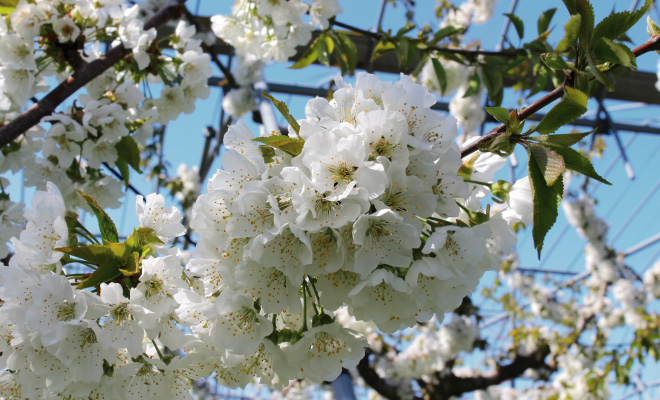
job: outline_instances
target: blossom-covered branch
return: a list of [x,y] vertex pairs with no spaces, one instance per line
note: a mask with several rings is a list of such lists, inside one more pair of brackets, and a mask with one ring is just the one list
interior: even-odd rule
[[[0,127],[0,148],[5,146],[32,127],[39,123],[41,119],[52,114],[58,106],[74,93],[131,53],[124,45],[120,44],[98,59],[84,64],[65,80],[48,94],[16,118]],[[144,24],[144,30],[160,27],[168,21],[179,16],[181,12],[181,8],[186,0],[170,0],[170,2],[156,13],[153,17]]]

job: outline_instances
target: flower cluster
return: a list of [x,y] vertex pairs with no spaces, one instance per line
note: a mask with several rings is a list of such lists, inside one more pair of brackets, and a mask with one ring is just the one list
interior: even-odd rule
[[[232,46],[236,52],[238,65],[232,73],[240,87],[227,93],[223,100],[223,107],[232,117],[237,118],[256,108],[256,94],[250,86],[260,80],[263,67],[270,61],[284,62],[294,55],[297,47],[309,43],[312,37],[312,31],[317,27],[324,29],[329,28],[329,20],[342,11],[337,0],[312,0],[309,4],[301,0],[237,0],[233,7],[231,16],[218,15],[211,17],[213,33]],[[303,20],[307,13],[310,20]]]
[[[25,171],[26,185],[43,189],[46,181],[54,182],[62,191],[68,205],[84,205],[72,189],[79,189],[94,196],[102,207],[117,208],[122,192],[120,182],[102,173],[101,166],[105,162],[112,167],[120,163],[127,169],[129,164],[139,170],[138,144],[143,144],[152,136],[154,122],[164,124],[175,118],[182,112],[192,113],[196,99],[208,97],[207,80],[212,72],[208,55],[202,52],[199,40],[194,38],[195,29],[181,20],[169,40],[175,51],[171,57],[162,54],[154,29],[145,30],[137,5],[129,8],[116,1],[21,1],[9,17],[0,20],[0,123],[12,121],[28,100],[38,93],[49,89],[44,78],[54,76],[60,81],[87,62],[91,62],[103,56],[102,43],[112,42],[113,46],[122,45],[133,53],[85,86],[87,93],[64,110],[44,118],[47,127],[35,126],[3,150],[0,156],[0,173]],[[139,88],[139,84],[162,83],[166,84],[158,98],[146,98]]]
[[[456,308],[466,294],[474,290],[483,271],[500,266],[502,253],[508,253],[516,242],[512,230],[499,214],[476,222],[476,214],[464,207],[475,189],[456,175],[461,165],[459,148],[453,141],[457,134],[455,120],[430,110],[436,99],[405,75],[397,83],[382,82],[372,75],[359,73],[354,87],[340,81],[332,101],[317,98],[307,102],[305,119],[298,121],[298,135],[291,126],[291,137],[276,135],[256,139],[243,123],[231,127],[225,136],[223,166],[208,183],[209,193],[200,196],[193,209],[192,227],[201,238],[187,268],[200,279],[205,295],[189,294],[198,301],[197,315],[203,317],[192,331],[217,351],[226,351],[226,363],[237,365],[217,377],[224,385],[244,384],[254,375],[271,384],[296,377],[295,370],[314,381],[331,380],[345,367],[355,365],[363,353],[364,342],[338,324],[326,313],[347,305],[349,313],[359,321],[372,321],[381,331],[392,332]],[[273,369],[279,377],[250,366],[265,357],[274,362],[283,356],[292,368]]]

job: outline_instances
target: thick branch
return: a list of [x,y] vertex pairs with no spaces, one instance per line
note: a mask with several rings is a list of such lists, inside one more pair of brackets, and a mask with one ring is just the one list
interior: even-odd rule
[[[42,118],[52,114],[57,106],[78,90],[132,52],[120,45],[109,51],[102,57],[89,63],[84,64],[43,98],[16,118],[0,128],[0,148],[8,144],[30,128],[38,124]],[[179,17],[182,7],[186,0],[171,0],[168,4],[161,9],[148,21],[144,25],[144,29],[157,28],[161,26],[171,19]]]
[[[373,367],[370,365],[369,358],[371,353],[370,349],[367,349],[364,356],[357,366],[357,369],[366,384],[373,389],[380,395],[390,400],[400,400],[402,399],[397,390],[397,386],[391,384],[385,379],[380,377]],[[417,396],[413,400],[421,400]]]
[[[528,107],[520,111],[518,115],[521,121],[526,119],[546,106],[558,99],[563,95],[564,83],[542,98],[533,103]],[[485,135],[465,146],[461,150],[461,159],[477,151],[480,144],[490,141],[506,131],[506,125],[502,124],[489,132]],[[656,34],[651,37],[646,43],[633,50],[633,54],[638,57],[650,51],[660,50],[660,35]]]

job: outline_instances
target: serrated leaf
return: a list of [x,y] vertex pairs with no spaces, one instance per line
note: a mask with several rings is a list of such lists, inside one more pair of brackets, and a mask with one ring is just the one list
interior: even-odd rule
[[138,252],[132,252],[127,259],[125,268],[119,268],[119,272],[125,276],[130,276],[138,274],[141,272],[139,262],[140,258]]
[[488,96],[492,102],[496,105],[500,105],[502,100],[503,94],[503,78],[500,69],[496,68],[482,68],[483,80],[487,90]]
[[300,154],[304,145],[305,141],[303,139],[295,138],[290,137],[282,135],[273,135],[275,136],[262,137],[256,138],[252,140],[263,143],[274,148],[279,149],[294,157]]
[[88,195],[77,189],[73,189],[80,194],[93,211],[97,218],[102,238],[107,241],[113,243],[117,243],[119,236],[115,225],[111,218],[107,214],[100,206],[93,197]]
[[317,39],[319,43],[317,51],[317,58],[320,63],[330,67],[330,56],[334,49],[334,44],[330,38],[323,33]]
[[557,10],[557,8],[552,8],[542,13],[537,22],[537,30],[539,35],[540,35],[548,30],[551,21],[554,15]]
[[371,61],[372,61],[378,58],[386,53],[396,49],[396,44],[384,38],[382,38],[375,47],[372,53]]
[[259,150],[264,158],[264,162],[268,164],[273,162],[276,155],[276,154],[273,148],[269,146],[265,145],[261,145],[259,146]]
[[433,57],[431,59],[432,63],[436,76],[438,80],[442,95],[445,95],[446,86],[447,86],[446,74],[444,68],[437,58]]
[[100,285],[100,284],[109,282],[113,280],[117,277],[121,275],[120,268],[119,264],[115,262],[109,262],[98,268],[96,271],[95,271],[86,279],[79,283],[76,287],[76,289],[84,289],[90,287],[94,287]]
[[587,104],[588,98],[586,94],[576,89],[569,87],[564,87],[564,95],[559,103],[555,105],[541,121],[535,130],[542,134],[547,134],[555,132],[558,128],[572,122],[587,111]]
[[555,52],[550,53],[543,53],[540,57],[542,62],[548,67],[554,70],[563,70],[569,67],[563,57],[559,54]]
[[115,253],[109,245],[99,244],[90,244],[74,247],[66,247],[56,248],[56,250],[100,266],[104,263],[116,258]]
[[347,64],[348,68],[347,72],[351,75],[353,75],[358,61],[358,52],[354,42],[349,36],[341,33],[337,33],[337,37],[339,46],[341,50],[339,57],[345,60]]
[[563,176],[559,177],[553,186],[548,186],[538,165],[534,157],[528,151],[528,170],[533,202],[533,225],[532,232],[534,241],[534,245],[537,250],[539,259],[542,249],[544,240],[547,233],[554,224],[558,215],[558,209],[563,193]]
[[505,13],[504,15],[508,17],[513,24],[520,39],[522,39],[524,35],[524,24],[522,20],[517,16],[511,13]]
[[308,66],[312,63],[317,60],[320,41],[321,35],[315,39],[307,50],[303,54],[294,64],[289,67],[291,69],[299,69],[304,68]]
[[535,140],[541,143],[547,143],[562,146],[571,146],[580,141],[587,136],[593,133],[594,131],[583,133],[559,134],[547,135],[533,136],[526,138],[529,140]]
[[592,4],[587,0],[575,0],[576,12],[582,16],[582,22],[580,28],[579,37],[584,46],[591,40],[595,22],[595,17]]
[[647,32],[649,35],[660,34],[660,27],[651,19],[650,15],[648,16],[647,17]]
[[588,158],[577,151],[569,147],[550,143],[545,143],[546,146],[561,156],[564,160],[565,168],[582,174],[605,184],[611,185],[611,183],[606,180],[596,172],[591,162]]
[[295,133],[298,134],[300,127],[298,123],[292,115],[291,115],[287,106],[284,102],[277,100],[272,96],[264,91],[262,91],[262,95],[272,101],[274,105],[278,110],[284,117],[286,121],[290,124]]
[[125,160],[127,164],[131,166],[135,170],[140,173],[142,172],[140,169],[140,152],[137,144],[133,138],[128,136],[123,136],[119,142],[115,146],[119,158]]
[[601,69],[599,69],[595,56],[593,53],[593,49],[588,49],[590,50],[586,53],[588,64],[589,70],[598,81],[605,85],[608,91],[614,91],[614,84]]
[[559,53],[563,52],[569,48],[576,45],[579,34],[582,21],[581,15],[577,14],[572,16],[566,24],[564,28],[565,30],[565,34],[563,38],[557,46],[555,50]]
[[550,186],[554,185],[565,169],[564,159],[561,155],[550,148],[541,144],[533,143],[529,143],[528,151],[532,155],[546,182]]
[[481,83],[479,75],[476,70],[471,77],[468,83],[468,88],[465,93],[463,97],[466,98],[478,93]]
[[501,107],[485,107],[485,110],[498,121],[505,124],[509,121],[509,116],[510,112],[508,109]]
[[635,70],[637,69],[635,56],[629,48],[623,44],[614,42],[606,37],[597,39],[593,48],[596,58],[600,61],[606,61],[617,64],[620,64],[631,69]]
[[632,13],[627,11],[612,13],[605,18],[594,28],[592,44],[597,40],[601,38],[616,40],[624,34],[636,24],[649,9],[653,2],[653,0],[646,0],[644,5],[638,10]]

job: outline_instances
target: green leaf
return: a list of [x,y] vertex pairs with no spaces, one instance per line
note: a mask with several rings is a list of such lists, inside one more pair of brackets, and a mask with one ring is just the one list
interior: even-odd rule
[[576,143],[577,143],[583,139],[587,136],[593,133],[594,131],[583,133],[560,134],[534,136],[526,138],[529,140],[534,140],[540,143],[545,144],[547,143],[562,146],[571,146]]
[[588,158],[577,151],[569,147],[548,143],[543,144],[551,149],[562,157],[564,161],[565,168],[582,174],[605,184],[611,185],[612,184],[600,176],[595,170],[591,162]]
[[115,146],[118,154],[119,159],[123,159],[135,170],[139,173],[141,173],[140,166],[140,152],[137,144],[133,138],[128,136],[124,136]]
[[534,83],[531,88],[529,94],[528,92],[527,98],[528,98],[538,93],[546,88],[549,79],[550,73],[543,63],[539,63],[534,66],[534,74],[535,78]]
[[445,94],[446,86],[447,86],[446,73],[442,65],[436,57],[432,57],[431,59],[434,70],[440,86],[442,96],[443,95]]
[[118,233],[115,225],[111,218],[107,214],[99,205],[94,198],[84,193],[77,189],[73,189],[79,193],[90,207],[96,216],[101,234],[102,238],[107,241],[113,243],[118,243]]
[[537,25],[538,34],[540,35],[547,31],[549,27],[551,21],[554,15],[557,10],[557,8],[552,8],[542,13],[538,20]]
[[602,20],[593,30],[592,45],[595,44],[594,42],[602,38],[613,40],[618,39],[637,23],[648,10],[652,4],[654,0],[646,0],[644,5],[638,10],[632,13],[627,11],[612,13]]
[[345,60],[348,66],[347,71],[350,75],[353,75],[358,61],[358,53],[357,48],[354,43],[350,36],[342,33],[337,33],[337,37],[340,51],[341,49],[341,54],[339,54],[339,58]]
[[660,34],[660,27],[651,19],[650,15],[648,16],[647,17],[647,31],[649,35]]
[[577,14],[572,16],[566,24],[564,28],[565,30],[565,34],[563,38],[557,46],[555,50],[559,53],[563,52],[569,48],[576,45],[579,34],[582,21],[581,15]]
[[274,97],[262,90],[262,95],[272,101],[274,105],[278,110],[284,117],[286,121],[290,124],[295,133],[298,134],[300,127],[298,123],[295,119],[290,113],[287,106],[284,102],[276,100]]
[[532,232],[534,241],[534,245],[537,250],[539,259],[546,234],[554,224],[558,215],[558,209],[563,193],[563,179],[561,175],[553,186],[548,186],[538,165],[535,159],[529,151],[528,153],[528,170],[532,195],[533,205],[533,227]]
[[268,164],[273,162],[276,155],[276,154],[273,148],[269,146],[265,145],[261,145],[260,144],[259,149],[264,159],[264,162]]
[[509,115],[510,113],[508,109],[501,107],[485,107],[485,110],[498,121],[505,124],[509,121]]
[[133,230],[133,233],[127,237],[124,243],[128,250],[126,251],[141,251],[144,247],[152,244],[159,245],[164,244],[156,234],[153,228],[146,227],[140,227]]
[[635,70],[637,69],[636,62],[636,57],[628,47],[621,43],[617,43],[607,38],[603,37],[595,41],[595,46],[593,47],[594,53],[599,61],[606,61],[617,64],[620,64],[631,69]]
[[127,259],[125,268],[119,268],[119,272],[125,276],[130,276],[138,274],[141,272],[139,263],[140,257],[138,252],[132,252]]
[[593,49],[589,49],[586,54],[588,63],[589,70],[598,81],[605,85],[608,91],[614,91],[614,85],[613,83],[602,70],[598,67],[596,59],[593,53]]
[[101,266],[95,271],[86,279],[79,283],[76,287],[76,289],[83,289],[100,285],[100,284],[109,282],[113,280],[121,274],[119,264],[116,262],[107,262]]
[[128,164],[126,160],[119,158],[115,163],[117,167],[118,168],[125,185],[125,188],[128,188],[130,181],[130,172]]
[[580,26],[579,37],[581,42],[585,45],[590,42],[594,28],[595,18],[592,4],[587,0],[575,0],[576,10],[578,14],[582,16],[582,22]]
[[330,56],[334,49],[334,43],[331,38],[330,38],[324,33],[319,36],[317,40],[319,41],[318,48],[317,53],[318,51],[318,58],[319,62],[327,66],[330,66]]
[[483,79],[487,89],[488,96],[495,105],[500,105],[503,97],[503,80],[501,71],[497,68],[482,68]]
[[554,132],[560,127],[572,122],[587,111],[587,104],[588,98],[586,94],[570,87],[564,87],[564,95],[561,101],[553,107],[541,121],[535,130],[542,134],[548,134]]
[[299,138],[294,138],[282,135],[274,135],[272,136],[255,138],[254,141],[260,142],[272,147],[279,149],[294,157],[300,154],[304,145],[305,141]]
[[561,155],[554,151],[552,149],[541,144],[533,143],[529,143],[528,151],[532,155],[548,186],[554,185],[565,169],[564,160]]
[[434,41],[437,42],[447,37],[463,31],[464,31],[465,27],[459,26],[451,26],[451,25],[443,28],[434,34]]
[[320,41],[321,35],[315,39],[307,50],[303,54],[294,64],[289,67],[291,69],[299,69],[304,68],[308,66],[312,63],[317,60],[319,53],[319,47],[321,40]]
[[479,75],[476,70],[473,75],[471,77],[468,83],[468,88],[463,97],[469,97],[475,94],[477,94],[480,88],[481,83]]
[[19,2],[19,0],[0,0],[0,15],[8,15],[12,13],[16,8]]
[[550,53],[543,53],[540,57],[542,62],[548,67],[554,70],[563,70],[568,68],[568,65],[564,59],[560,54],[556,52]]
[[396,49],[397,45],[386,38],[382,38],[375,47],[372,53],[371,61],[372,61],[380,57],[386,53]]
[[514,25],[515,28],[520,39],[522,39],[524,35],[524,24],[522,20],[517,16],[511,13],[510,13],[503,14],[508,17]]

